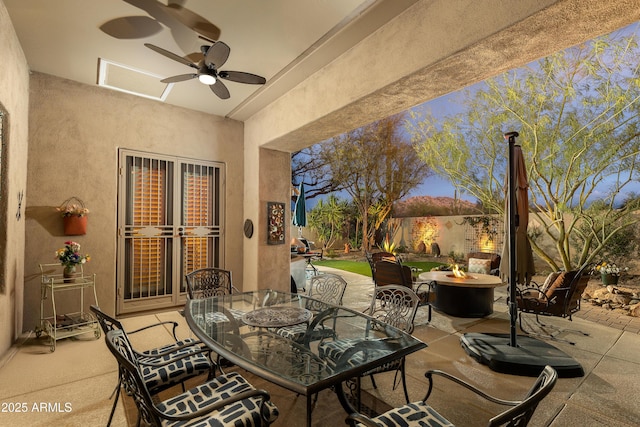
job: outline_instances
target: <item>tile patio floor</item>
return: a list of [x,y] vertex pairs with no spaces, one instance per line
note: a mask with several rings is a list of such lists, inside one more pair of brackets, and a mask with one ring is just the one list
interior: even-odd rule
[[[61,340],[52,354],[42,340],[26,337],[0,359],[0,426],[105,426],[112,403],[109,397],[116,383],[117,366],[102,340]],[[636,374],[640,369],[640,337],[636,322],[628,319],[612,320],[607,325],[602,318],[602,309],[584,307],[583,312],[571,322],[561,319],[544,319],[555,325],[589,332],[589,336],[568,332],[561,336],[576,341],[575,345],[559,342],[551,342],[578,361],[585,369],[585,376],[578,378],[561,378],[552,392],[542,403],[531,422],[530,426],[640,426],[640,407],[637,403],[640,387]],[[460,346],[460,336],[467,332],[508,332],[509,326],[505,303],[506,291],[501,287],[497,292],[493,315],[482,319],[464,319],[447,316],[434,311],[432,322],[427,324],[427,307],[419,308],[414,335],[428,344],[428,348],[407,357],[408,381],[412,401],[421,398],[425,390],[424,371],[432,368],[445,370],[476,384],[502,398],[520,398],[531,385],[533,378],[495,373],[468,356]],[[456,386],[440,382],[436,387],[430,402],[440,412],[460,426],[482,426],[498,408],[484,404]],[[240,371],[257,386],[269,390],[281,413],[274,426],[293,426],[304,425],[304,398]],[[313,416],[315,426],[344,425],[345,414],[331,390],[321,394]],[[372,286],[370,278],[338,271],[349,283],[344,300],[346,306],[362,310],[367,306]],[[390,405],[400,405],[403,400],[401,389],[392,390],[393,373],[376,376],[378,389],[374,390],[367,379],[362,382],[368,392]],[[125,326],[131,328],[161,320],[176,320],[180,322],[179,337],[189,336],[190,332],[183,319],[176,311],[122,319]],[[141,348],[155,346],[169,339],[168,333],[152,336],[134,344]],[[123,405],[119,404],[113,424],[120,427],[129,425]],[[15,412],[16,404],[25,403],[26,412]]]

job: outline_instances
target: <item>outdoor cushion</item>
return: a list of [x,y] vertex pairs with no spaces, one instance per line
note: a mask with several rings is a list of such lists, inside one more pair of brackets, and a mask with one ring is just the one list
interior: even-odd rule
[[[419,401],[399,407],[373,418],[374,422],[381,426],[407,426],[411,425],[420,426],[445,427],[453,427],[453,424],[447,420],[434,409],[430,406],[423,402]],[[358,423],[357,426],[363,426],[363,424]]]
[[561,273],[560,271],[556,271],[558,272],[553,272],[548,275],[543,284],[540,288],[540,292],[538,296],[540,298],[544,298],[544,295],[549,288],[556,280]]
[[471,273],[490,274],[491,268],[491,260],[487,259],[469,258],[468,263],[468,272]]
[[548,299],[551,299],[557,288],[562,288],[568,286],[575,275],[575,272],[570,272],[568,273],[564,271],[560,272],[558,276],[548,288],[544,290],[544,293]]

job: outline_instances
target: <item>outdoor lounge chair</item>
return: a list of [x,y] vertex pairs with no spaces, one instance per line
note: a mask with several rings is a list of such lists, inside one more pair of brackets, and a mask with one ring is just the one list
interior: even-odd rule
[[[551,366],[546,366],[529,391],[522,400],[516,401],[505,400],[494,397],[466,382],[445,372],[436,370],[426,371],[425,376],[429,382],[427,393],[423,400],[395,408],[372,419],[358,413],[350,414],[346,422],[352,426],[380,427],[403,426],[413,425],[418,426],[452,426],[454,425],[426,402],[434,388],[433,376],[441,376],[458,384],[490,402],[511,407],[507,410],[495,416],[488,421],[487,427],[495,427],[505,425],[523,427],[527,425],[541,400],[548,395],[555,385],[557,378],[557,373]],[[479,420],[475,425],[480,425]]]
[[[535,314],[537,323],[542,327],[547,327],[539,319],[540,315],[572,319],[572,314],[580,310],[581,297],[585,290],[591,275],[591,265],[585,265],[580,269],[566,272],[562,271],[550,275],[542,286],[538,286],[534,283],[526,287],[517,289],[516,302],[520,311],[519,318],[520,329],[525,333],[558,340],[556,335],[564,330],[558,330],[550,334],[535,334],[523,328],[522,319],[524,313]],[[589,335],[581,331],[576,331],[584,335]],[[573,345],[571,341],[562,340]]]
[[374,253],[366,251],[365,256],[371,268],[372,278],[375,284],[376,277],[375,279],[375,272],[377,262],[383,260],[387,260],[396,261],[397,257],[393,254],[388,252],[376,252]]

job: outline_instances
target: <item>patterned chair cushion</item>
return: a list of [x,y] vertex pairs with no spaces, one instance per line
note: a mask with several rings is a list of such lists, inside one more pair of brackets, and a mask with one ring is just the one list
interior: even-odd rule
[[[343,339],[339,340],[322,342],[318,347],[318,352],[320,357],[326,360],[331,368],[335,369],[338,360],[341,358],[345,351],[352,348],[363,340],[358,339]],[[373,357],[381,357],[389,353],[389,351],[372,349],[368,349],[356,353],[345,362],[349,366],[354,366],[362,364],[366,355]],[[364,376],[375,374],[381,372],[387,372],[391,370],[399,368],[402,360],[395,360],[375,368],[362,374]]]
[[301,324],[291,326],[278,328],[275,332],[279,335],[283,337],[297,342],[302,339],[307,330],[307,326],[306,322]]
[[142,354],[149,356],[153,356],[167,351],[187,345],[197,344],[199,342],[191,338],[185,338],[187,339],[177,341],[177,342],[170,344],[164,346],[159,348],[155,348],[150,350],[143,351]]
[[490,274],[491,270],[491,260],[487,259],[469,258],[468,263],[468,273]]
[[[422,401],[418,401],[391,410],[374,418],[372,420],[382,427],[424,426],[435,427],[453,427],[454,425],[443,417],[431,407]],[[362,426],[362,424],[355,424],[358,426]]]
[[[224,399],[245,391],[255,389],[237,372],[232,372],[214,379],[158,404],[157,408],[166,414],[171,415],[188,414],[214,402]],[[164,420],[162,426],[199,427],[211,426],[218,427],[250,427],[262,425],[261,411],[266,419],[273,421],[278,417],[277,407],[270,402],[266,402],[261,408],[261,398],[252,397],[227,406],[219,411],[215,411],[204,416],[187,421],[181,421],[173,422]]]
[[164,365],[160,367],[144,365],[147,363],[162,363],[169,362],[174,359],[188,353],[194,353],[200,349],[199,345],[183,348],[175,352],[160,357],[156,357],[152,355],[148,357],[139,357],[138,360],[143,378],[150,392],[154,393],[179,383],[191,377],[210,372],[213,365],[205,353],[199,353],[195,354],[191,357],[186,357]]
[[[307,332],[308,326],[305,322],[301,324],[279,328],[275,332],[279,335],[290,340],[300,343],[302,343],[304,337]],[[335,331],[330,328],[326,328],[318,325],[310,334],[310,341],[317,341],[324,338],[335,337]]]
[[[211,336],[215,335],[218,328],[218,325],[230,322],[226,315],[220,312],[207,312],[204,316],[204,322],[203,317],[200,313],[193,316],[197,323],[204,326],[204,328],[207,332],[207,334]],[[235,309],[229,309],[229,311],[236,321],[240,322],[245,312]]]

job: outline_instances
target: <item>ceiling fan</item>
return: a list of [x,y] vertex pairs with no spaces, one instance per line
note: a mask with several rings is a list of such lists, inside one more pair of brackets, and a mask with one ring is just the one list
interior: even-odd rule
[[160,81],[164,83],[174,83],[197,78],[201,83],[209,85],[212,91],[221,99],[228,99],[230,94],[227,88],[221,80],[221,79],[248,84],[265,84],[267,80],[263,77],[249,73],[237,71],[219,71],[219,69],[228,59],[230,52],[229,46],[219,40],[210,46],[205,45],[201,46],[201,51],[204,58],[197,63],[194,63],[178,55],[157,46],[145,42],[145,46],[173,60],[198,70],[194,73],[184,74],[166,78]]

